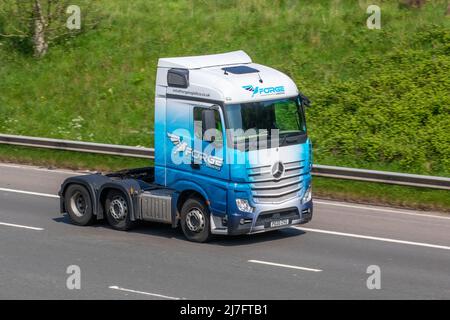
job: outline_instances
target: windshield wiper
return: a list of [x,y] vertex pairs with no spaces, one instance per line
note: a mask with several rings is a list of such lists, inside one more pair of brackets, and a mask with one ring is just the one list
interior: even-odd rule
[[297,132],[299,133],[295,133],[295,135],[290,134],[286,134],[284,135],[282,141],[281,139],[280,146],[286,145],[285,144],[285,143],[289,144],[298,142],[298,141],[302,136],[303,133],[301,132]]

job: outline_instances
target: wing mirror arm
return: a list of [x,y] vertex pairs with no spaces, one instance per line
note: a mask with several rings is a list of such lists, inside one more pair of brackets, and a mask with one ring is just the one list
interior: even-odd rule
[[302,106],[306,107],[310,107],[311,103],[311,102],[308,97],[307,97],[302,93],[300,91],[299,96]]

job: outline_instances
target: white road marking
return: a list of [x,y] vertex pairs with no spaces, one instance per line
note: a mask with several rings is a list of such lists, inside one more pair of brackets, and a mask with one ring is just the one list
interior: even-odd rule
[[168,299],[173,300],[180,300],[181,298],[174,297],[162,295],[160,294],[146,292],[133,290],[129,289],[122,288],[117,286],[109,286],[110,289],[116,290],[133,293],[145,295],[152,296],[160,298]]
[[[442,216],[438,215],[417,213],[396,210],[380,208],[358,205],[354,205],[336,202],[330,202],[326,201],[314,200],[314,203],[324,205],[344,207],[365,210],[390,213],[401,214],[422,217],[426,217],[450,220],[450,217]],[[4,188],[0,188],[0,191],[32,195],[53,198],[59,198],[59,195],[40,193],[34,192],[21,190]]]
[[[325,205],[344,207],[358,209],[374,211],[381,212],[401,214],[414,216],[436,218],[441,219],[450,220],[450,217],[432,214],[426,214],[403,211],[390,209],[379,208],[367,206],[342,203],[342,202],[314,200],[314,203]],[[42,171],[46,172],[55,173],[74,175],[79,175],[92,174],[97,172],[95,171],[80,171],[55,169],[51,169],[33,166],[25,165],[14,164],[0,163],[0,167],[13,168],[28,170]],[[30,193],[18,190],[4,189],[13,192],[28,194],[40,195],[50,197],[58,197],[55,195],[50,195],[35,193]]]
[[437,245],[433,244],[416,242],[400,240],[395,239],[385,238],[370,236],[355,234],[339,232],[326,230],[309,228],[299,227],[293,227],[293,228],[304,231],[335,235],[356,238],[372,240],[379,241],[394,243],[411,245],[416,246],[426,247],[439,249],[450,250],[450,246]]
[[[450,250],[450,246],[446,246],[424,243],[385,238],[339,232],[326,230],[298,227],[293,227],[300,230],[320,233],[336,235],[357,238],[380,241],[403,244],[449,250]],[[439,216],[435,215],[412,213],[394,210],[354,205],[348,205],[343,203],[339,203],[319,201],[316,200],[315,203],[329,205],[354,208],[365,210],[369,210],[381,212],[385,212],[418,216],[445,219],[450,219],[450,217]],[[28,191],[4,188],[0,188],[0,192],[9,192],[29,195],[59,199],[59,195],[41,193]],[[1,225],[19,227],[34,230],[43,230],[45,229],[10,224],[0,223]]]
[[314,203],[325,205],[336,206],[350,208],[366,210],[382,212],[400,214],[415,216],[424,217],[428,217],[442,219],[446,219],[450,220],[450,217],[430,214],[426,214],[410,212],[397,210],[388,209],[372,207],[360,205],[354,205],[336,202],[330,202],[326,201],[314,200]]
[[0,188],[0,191],[4,192],[8,192],[15,193],[31,195],[43,197],[55,198],[59,198],[59,195],[40,193],[34,192],[21,190],[2,188]]
[[318,272],[324,271],[319,269],[307,268],[298,266],[282,264],[264,261],[256,260],[248,260],[248,262],[252,263],[263,264],[273,266],[288,268],[301,270],[305,271]]
[[42,231],[45,229],[41,228],[28,226],[13,224],[8,223],[0,222],[0,225],[12,227],[27,229],[38,231]]

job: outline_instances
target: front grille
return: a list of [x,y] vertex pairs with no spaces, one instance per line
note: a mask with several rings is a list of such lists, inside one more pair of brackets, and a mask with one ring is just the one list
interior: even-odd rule
[[303,170],[304,168],[303,161],[296,161],[294,162],[290,162],[284,163],[285,169],[284,175],[280,179],[276,179],[272,176],[271,169],[271,165],[247,168],[253,199],[258,203],[277,203],[285,201],[295,197],[301,192],[303,179]]
[[266,228],[270,227],[270,222],[272,221],[284,219],[289,219],[289,223],[292,223],[292,220],[296,220],[300,218],[299,213],[297,208],[288,208],[290,209],[286,209],[274,211],[261,212],[258,217],[255,225],[257,226],[261,226],[262,225]]

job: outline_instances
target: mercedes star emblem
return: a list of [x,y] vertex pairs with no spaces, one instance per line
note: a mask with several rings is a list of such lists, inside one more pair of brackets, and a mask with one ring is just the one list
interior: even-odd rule
[[285,169],[284,164],[280,161],[281,162],[276,162],[272,167],[271,172],[274,178],[277,179],[281,178],[283,176]]

